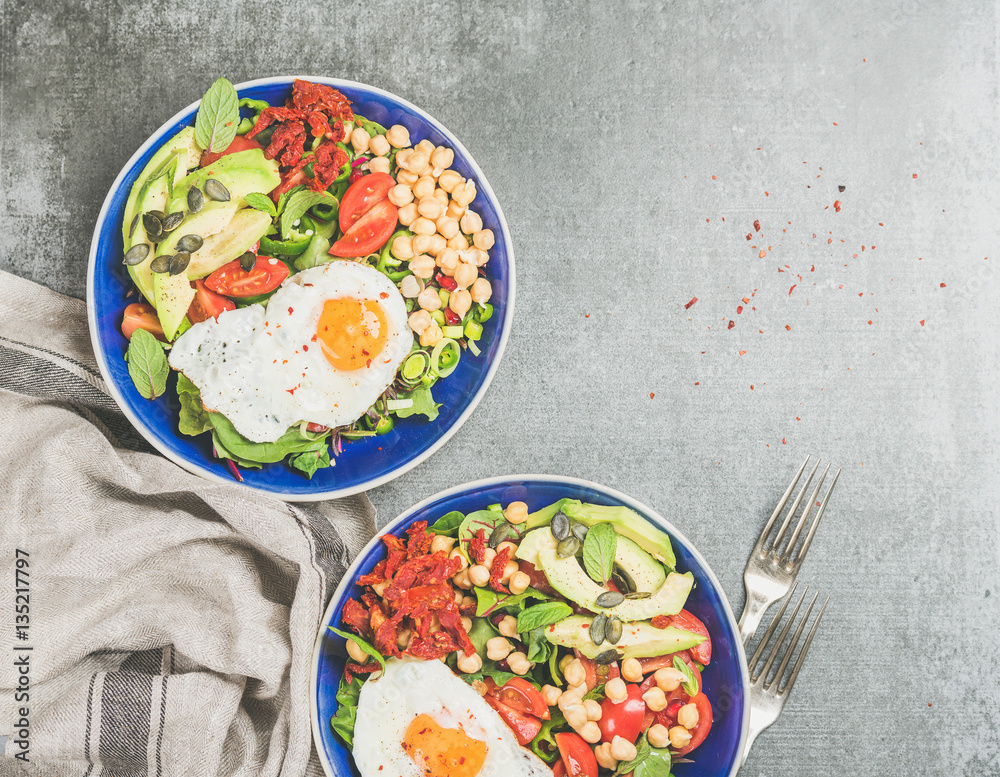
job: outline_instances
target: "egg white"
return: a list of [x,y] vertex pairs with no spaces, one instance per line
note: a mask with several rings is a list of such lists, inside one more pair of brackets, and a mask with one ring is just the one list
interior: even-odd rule
[[355,726],[353,756],[362,777],[423,777],[424,773],[403,749],[402,744],[408,726],[418,715],[427,714],[444,728],[462,728],[468,736],[486,742],[489,751],[478,777],[551,777],[552,771],[537,756],[519,745],[514,734],[491,707],[466,683],[458,677],[442,662],[392,658],[387,661],[386,670],[378,680],[365,682],[361,689]]
[[[267,307],[253,305],[221,314],[217,320],[211,318],[193,326],[176,340],[169,356],[170,366],[183,372],[199,388],[205,408],[224,414],[244,437],[255,442],[275,442],[291,425],[304,421],[336,427],[354,422],[374,403],[394,379],[400,365],[411,349],[413,336],[407,322],[405,302],[394,283],[376,269],[354,261],[340,260],[295,274],[268,300]],[[388,330],[384,348],[367,367],[351,371],[337,370],[324,355],[321,344],[314,340],[325,300],[340,297],[375,301],[383,308]]]

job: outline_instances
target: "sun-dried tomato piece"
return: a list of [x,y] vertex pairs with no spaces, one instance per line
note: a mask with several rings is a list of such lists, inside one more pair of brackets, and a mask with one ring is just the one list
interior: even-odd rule
[[305,128],[301,121],[289,121],[277,126],[271,136],[271,140],[265,151],[265,156],[269,159],[279,158],[281,164],[287,166],[295,165],[301,158],[304,151],[304,146],[306,138]]
[[[397,645],[397,636],[399,628],[399,624],[403,617],[400,613],[398,617],[386,618],[375,628],[374,633],[373,642],[376,649],[384,656],[399,656],[400,652]],[[383,619],[385,615],[378,613]]]
[[656,615],[650,621],[652,626],[658,629],[665,629],[669,627],[673,620],[671,616],[663,615]]
[[405,652],[409,655],[426,660],[435,660],[446,656],[454,649],[449,646],[438,643],[431,639],[426,639],[417,634],[415,634]]
[[466,617],[475,617],[478,607],[477,602],[473,601],[468,604],[459,604],[459,614]]
[[380,664],[376,661],[372,661],[363,665],[355,662],[349,662],[345,665],[344,674],[345,680],[349,683],[351,683],[355,674],[368,674],[380,670]]
[[303,119],[303,113],[297,109],[277,106],[265,108],[258,117],[255,125],[246,136],[251,139],[275,122],[284,122],[290,120],[297,121]]
[[433,535],[427,531],[427,521],[420,521],[415,523],[406,531],[408,538],[407,558],[412,558],[429,553]]
[[469,552],[476,564],[483,564],[485,559],[486,540],[485,529],[481,529],[474,534],[470,541],[469,546]]
[[470,655],[476,650],[471,640],[461,621],[461,617],[458,613],[451,611],[443,611],[438,613],[438,617],[442,626],[447,632],[453,636],[463,650]]
[[494,558],[490,570],[490,578],[489,583],[490,587],[499,592],[509,593],[508,589],[503,585],[502,580],[504,570],[510,558],[510,547],[508,546],[499,551]]
[[366,636],[371,635],[369,611],[362,606],[358,601],[352,598],[346,601],[342,610],[341,617],[343,623],[361,636]]
[[347,98],[340,92],[327,85],[308,82],[303,80],[296,80],[293,84],[291,103],[294,107],[302,111],[321,111],[327,114],[332,118],[336,117],[346,121],[353,121],[354,115]]
[[386,560],[380,560],[374,567],[370,573],[358,577],[357,584],[362,586],[373,585],[382,582],[387,579],[385,571],[387,564]]
[[405,550],[392,550],[388,555],[386,560],[385,575],[385,580],[391,579],[395,575],[399,568],[406,559],[406,555]]
[[387,534],[382,537],[382,540],[388,551],[396,551],[400,550],[405,551],[405,542],[400,538],[391,534]]

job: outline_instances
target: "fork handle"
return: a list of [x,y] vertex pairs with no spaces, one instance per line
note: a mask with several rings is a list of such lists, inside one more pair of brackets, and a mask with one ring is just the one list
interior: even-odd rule
[[747,646],[753,637],[767,608],[773,601],[758,593],[748,591],[746,604],[738,625],[743,646]]

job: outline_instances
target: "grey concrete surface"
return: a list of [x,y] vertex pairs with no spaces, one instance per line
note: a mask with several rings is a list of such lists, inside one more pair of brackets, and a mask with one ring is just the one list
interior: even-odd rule
[[151,131],[223,73],[234,81],[287,73],[330,74],[379,85],[422,106],[462,138],[486,172],[507,213],[518,259],[518,315],[504,362],[480,409],[446,448],[417,470],[371,493],[383,521],[437,490],[479,477],[528,471],[585,477],[625,491],[671,518],[708,558],[738,613],[743,604],[742,571],[754,538],[804,453],[815,452],[845,469],[802,579],[832,596],[830,609],[786,712],[759,740],[743,773],[751,775],[1000,775],[1000,689],[997,436],[998,142],[996,5],[989,2],[696,3],[384,2],[168,3],[3,0],[0,33],[0,266],[72,295],[84,296],[87,246],[102,199],[118,170]]

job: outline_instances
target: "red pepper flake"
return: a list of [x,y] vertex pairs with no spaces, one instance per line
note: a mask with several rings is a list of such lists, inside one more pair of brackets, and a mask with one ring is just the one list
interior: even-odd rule
[[746,354],[746,350],[742,350],[740,351],[739,352],[740,357],[741,356]]
[[790,331],[791,329],[790,325],[785,324],[786,331]]
[[915,173],[913,173],[912,176],[913,179],[917,179],[918,177],[919,176]]
[[712,175],[712,180],[716,180],[717,178],[717,176],[716,175]]
[[696,386],[700,385],[700,380],[699,382],[695,382],[694,386],[695,384]]
[[767,253],[766,249],[761,249],[759,253],[759,258],[765,258]]
[[946,286],[946,284],[942,282],[941,284],[940,282],[940,288],[945,288]]
[[750,389],[751,391],[754,390],[754,385],[752,384],[750,384]]
[[689,309],[698,301],[698,297],[693,297],[689,302],[684,305],[685,309]]
[[750,300],[748,297],[743,297],[742,300],[743,303],[748,304],[749,304]]
[[666,629],[672,624],[672,616],[662,615],[663,614],[654,616],[650,621],[650,623],[654,628],[661,629]]
[[389,296],[388,292],[387,292],[382,291],[379,295],[381,299],[387,299]]
[[793,291],[795,287],[796,289],[797,284],[793,284],[790,288],[788,294],[790,297]]
[[838,191],[842,193],[845,191],[846,187],[845,185],[839,185],[838,187]]
[[760,232],[760,228],[761,229],[759,220],[755,220],[753,223],[754,230],[757,232]]
[[504,593],[510,593],[502,582],[504,570],[510,557],[510,547],[508,546],[500,550],[494,558],[490,570],[490,576],[489,585],[496,591]]
[[811,272],[815,272],[815,265],[812,265],[810,271]]
[[766,191],[764,192],[766,197],[769,197],[769,193],[770,192]]
[[731,319],[728,323],[728,327],[727,328],[731,330],[735,326],[735,322],[732,320]]
[[589,318],[591,315],[592,314],[589,313],[585,314],[585,318]]
[[787,443],[785,438],[782,438],[782,444],[784,445],[788,444]]
[[925,320],[920,320],[920,325],[923,326],[925,325]]
[[800,421],[801,419],[800,417],[796,417],[795,421]]
[[868,320],[867,324],[872,325],[872,320]]
[[742,313],[743,309],[743,307],[742,305],[738,305],[736,309],[736,311],[738,315]]
[[752,237],[751,233],[747,233],[746,238],[747,241],[750,241]]
[[655,395],[654,392],[650,392],[649,396],[651,400],[652,399],[656,396]]
[[841,210],[841,202],[837,199],[834,203],[834,208],[836,212],[840,212]]

